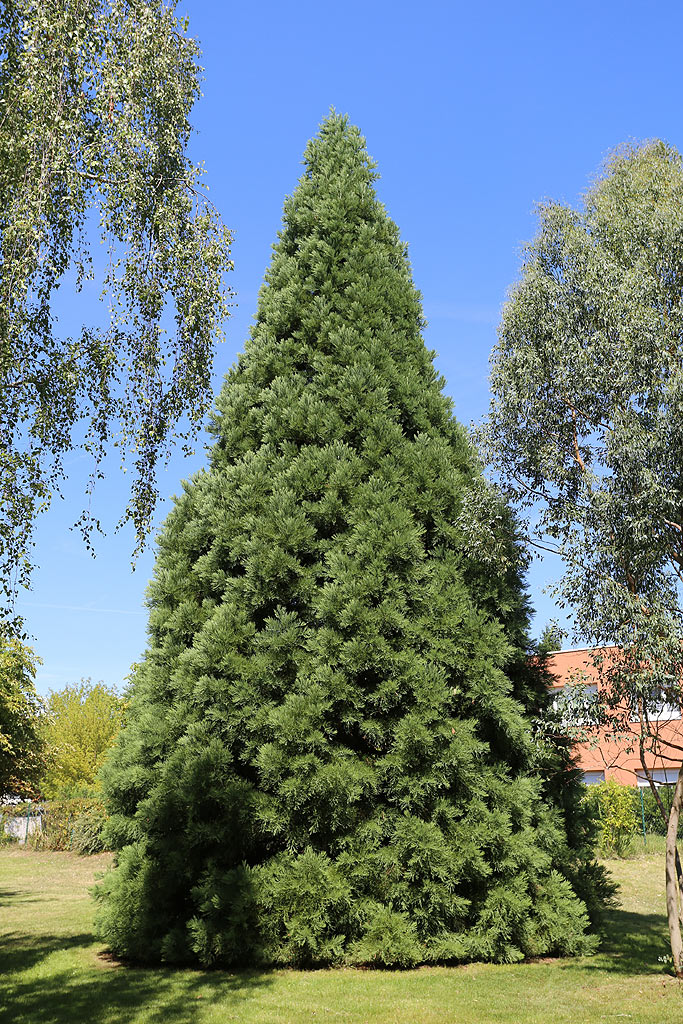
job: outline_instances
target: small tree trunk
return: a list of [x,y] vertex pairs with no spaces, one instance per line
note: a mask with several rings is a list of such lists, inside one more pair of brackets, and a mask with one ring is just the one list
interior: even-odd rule
[[680,893],[676,867],[676,845],[679,819],[683,800],[683,764],[679,770],[669,818],[666,839],[666,896],[667,914],[674,970],[677,977],[683,977],[683,942],[681,936],[679,897]]
[[[668,830],[669,817],[650,772],[645,763],[642,735],[641,738],[641,762],[643,769],[661,816]],[[679,918],[683,926],[683,872],[677,846],[675,848],[675,861],[676,873],[679,890]]]

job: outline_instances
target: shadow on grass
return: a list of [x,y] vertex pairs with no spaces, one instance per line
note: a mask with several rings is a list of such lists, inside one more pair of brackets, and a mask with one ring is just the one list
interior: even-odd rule
[[665,966],[658,958],[670,953],[668,931],[666,919],[662,914],[645,914],[615,909],[606,914],[601,931],[601,946],[596,956],[581,961],[581,970],[597,970],[626,975],[661,975]]
[[37,895],[29,889],[16,889],[0,888],[0,907],[14,904],[16,905],[29,903],[46,902],[53,902],[57,897],[41,893]]
[[[171,1020],[176,1024],[195,1021],[205,1003],[219,1003],[228,1018],[239,1011],[240,1004],[272,981],[267,972],[241,971],[236,974],[221,971],[207,972],[169,968],[138,968],[107,964],[106,958],[101,958],[100,966],[79,964],[78,952],[89,954],[93,951],[93,934],[36,937],[15,932],[4,937],[0,957],[0,1022],[11,1021],[17,1024],[129,1024],[142,1021],[146,1024],[158,1024]],[[65,970],[50,969],[41,974],[40,964],[50,954],[66,950],[73,953],[73,966]]]
[[16,932],[3,934],[0,949],[0,978],[5,979],[21,972],[30,970],[38,965],[49,955],[58,951],[89,947],[93,941],[93,935],[88,933],[67,936],[31,935]]

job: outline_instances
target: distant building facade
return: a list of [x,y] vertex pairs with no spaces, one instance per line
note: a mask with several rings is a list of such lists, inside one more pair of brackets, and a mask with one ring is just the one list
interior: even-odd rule
[[[588,742],[578,742],[575,747],[578,763],[584,775],[584,783],[591,785],[610,779],[631,786],[648,787],[649,783],[641,762],[638,743],[639,723],[635,716],[631,734],[614,737],[607,728],[597,730]],[[680,706],[660,702],[648,714],[660,740],[657,752],[645,751],[645,766],[657,785],[675,784],[683,757],[683,724]],[[555,696],[556,706],[561,709],[563,701],[570,699],[573,686],[580,699],[588,700],[599,691],[604,684],[594,662],[595,649],[586,648],[574,650],[553,652],[548,656],[548,668],[553,677],[552,691]],[[612,648],[601,648],[600,653],[607,659]]]

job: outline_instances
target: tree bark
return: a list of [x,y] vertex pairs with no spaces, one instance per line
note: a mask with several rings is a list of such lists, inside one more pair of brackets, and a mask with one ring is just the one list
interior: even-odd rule
[[[657,787],[645,762],[643,742],[643,738],[641,734],[640,745],[640,752],[641,764],[645,775],[661,816],[668,830],[669,817],[662,801]],[[683,870],[678,852],[677,845],[675,845],[675,860],[676,874],[679,890],[679,918],[683,926]]]
[[676,844],[679,818],[683,801],[683,764],[679,770],[668,823],[666,842],[666,898],[667,914],[674,971],[677,977],[683,977],[683,942],[681,936],[680,909],[679,902],[680,892],[676,867]]

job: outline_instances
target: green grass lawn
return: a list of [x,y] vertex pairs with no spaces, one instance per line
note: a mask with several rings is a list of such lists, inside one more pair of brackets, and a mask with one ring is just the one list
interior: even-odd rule
[[108,864],[108,855],[86,858],[68,853],[38,853],[14,847],[0,849],[0,1020],[20,1024],[158,1024],[173,1024],[239,1021],[243,1024],[293,1024],[318,1020],[396,1024],[574,1024],[603,1021],[657,1024],[683,1023],[683,986],[664,974],[658,957],[668,953],[664,900],[663,844],[655,839],[656,851],[638,851],[633,859],[608,863],[621,888],[621,908],[610,913],[602,949],[595,957],[504,966],[480,965],[395,972],[340,970],[309,972],[284,971],[215,972],[163,969],[132,969],[112,963],[92,934],[92,904],[87,892],[95,874]]

